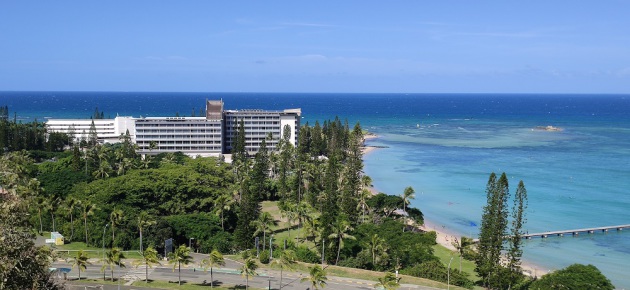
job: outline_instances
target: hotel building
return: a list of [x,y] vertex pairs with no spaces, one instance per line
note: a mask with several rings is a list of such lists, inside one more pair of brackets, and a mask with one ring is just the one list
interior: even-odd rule
[[190,156],[218,156],[231,152],[241,120],[244,124],[246,150],[251,154],[255,154],[258,150],[263,139],[271,134],[272,140],[267,141],[269,150],[275,149],[284,127],[288,125],[291,129],[290,142],[296,146],[300,123],[301,109],[292,109],[280,111],[248,110],[223,110],[223,100],[207,100],[206,105],[206,117],[142,117],[138,118],[118,116],[114,119],[99,119],[95,120],[79,119],[49,119],[46,124],[50,132],[74,133],[75,139],[87,138],[93,121],[98,138],[100,143],[115,143],[120,142],[119,137],[128,131],[132,140],[138,147],[138,154],[156,154],[164,152],[181,152]]

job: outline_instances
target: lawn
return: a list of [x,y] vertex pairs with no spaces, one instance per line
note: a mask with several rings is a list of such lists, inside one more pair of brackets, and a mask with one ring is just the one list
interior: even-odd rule
[[[103,254],[102,247],[98,247],[88,246],[83,242],[73,242],[58,246],[52,246],[53,250],[58,254],[59,258],[70,258],[76,255],[77,251],[81,250],[85,251],[89,258],[102,258]],[[123,251],[126,259],[138,259],[142,258],[141,254],[136,250],[132,250],[130,251]],[[105,248],[106,253],[110,249]]]
[[[201,289],[206,290],[210,289],[210,284],[204,284],[194,283],[192,284],[184,283],[180,286],[176,283],[167,282],[163,281],[151,281],[147,283],[143,281],[136,281],[131,285],[139,287],[149,287],[159,289],[176,289],[193,290],[197,290]],[[214,289],[245,289],[245,285],[226,285],[216,286],[215,284]],[[265,288],[256,288],[250,286],[249,289],[259,290],[262,289],[267,289]]]

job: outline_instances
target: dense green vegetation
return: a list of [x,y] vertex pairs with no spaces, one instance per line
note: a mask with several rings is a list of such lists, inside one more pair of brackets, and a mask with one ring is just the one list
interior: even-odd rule
[[36,180],[29,178],[29,166],[26,166],[31,162],[23,152],[5,153],[0,158],[0,281],[0,289],[64,289],[52,280],[52,275],[48,269],[50,262],[51,253],[49,249],[35,246],[34,241],[35,236],[32,230],[32,225],[28,220],[28,213],[29,207],[36,194],[28,189],[34,187]]
[[[233,163],[225,163],[222,158],[190,158],[180,153],[138,156],[128,133],[121,135],[119,144],[99,144],[92,129],[85,140],[71,140],[62,134],[57,147],[47,145],[51,139],[42,138],[39,147],[16,147],[11,145],[18,131],[5,130],[2,184],[2,215],[3,236],[15,234],[30,241],[29,229],[61,232],[69,243],[79,243],[98,248],[104,245],[108,248],[109,267],[121,266],[116,257],[124,250],[138,250],[142,253],[152,252],[150,261],[165,254],[164,240],[172,238],[176,251],[171,257],[181,254],[177,265],[188,263],[188,251],[219,254],[253,249],[256,236],[260,241],[260,262],[280,265],[281,269],[297,261],[317,263],[323,260],[329,264],[387,272],[399,271],[404,274],[441,281],[472,289],[474,283],[466,272],[449,270],[433,252],[436,241],[435,232],[421,233],[415,225],[424,223],[421,210],[408,206],[415,193],[410,186],[398,195],[374,194],[370,193],[371,179],[363,174],[362,150],[363,132],[359,124],[351,128],[337,119],[312,126],[307,124],[300,129],[297,147],[289,143],[291,131],[287,126],[276,148],[267,148],[265,143],[253,157],[245,149],[242,123],[232,155]],[[507,180],[503,175],[498,181],[493,173],[488,184],[488,204],[484,210],[481,241],[475,253],[471,241],[462,239],[456,246],[461,257],[476,260],[481,285],[496,289],[525,287],[529,282],[520,274],[520,229],[525,218],[526,192],[522,181],[516,192],[510,221],[512,230],[508,233]],[[31,243],[9,245],[12,252],[45,257],[49,256]],[[36,133],[46,135],[42,124],[17,124],[4,119],[0,121],[7,128],[43,128]],[[47,259],[33,258],[31,264],[35,272],[47,265]],[[262,210],[262,202],[277,204],[276,214]],[[32,277],[41,283],[48,283],[49,276],[41,272]],[[507,267],[498,264],[502,250],[507,250]],[[78,253],[75,266],[82,270],[84,257]],[[15,275],[11,270],[2,268],[0,275]],[[517,237],[503,243],[503,236]],[[283,238],[270,240],[272,233]],[[21,212],[19,219],[9,218]],[[25,148],[29,151],[10,152]],[[394,283],[384,278],[383,283]]]
[[615,288],[609,280],[593,265],[588,265],[574,264],[565,268],[543,276],[539,280],[532,282],[529,288],[539,290],[546,289],[613,289]]

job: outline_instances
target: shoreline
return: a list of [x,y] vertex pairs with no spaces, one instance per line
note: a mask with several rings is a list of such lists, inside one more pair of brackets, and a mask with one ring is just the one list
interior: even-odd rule
[[[436,243],[443,247],[447,248],[449,250],[457,252],[456,248],[452,243],[456,237],[459,241],[465,235],[455,231],[452,231],[443,226],[441,230],[439,222],[434,220],[425,218],[423,225],[416,225],[421,230],[427,232],[432,231],[436,232]],[[527,276],[537,278],[549,272],[549,269],[530,262],[522,258],[521,263],[522,273]],[[364,157],[377,149],[385,149],[381,147],[365,145],[365,141],[375,139],[381,137],[372,133],[367,133],[364,138],[364,144],[361,148]],[[373,184],[369,189],[373,196],[381,192]],[[542,272],[542,275],[538,274]]]
[[364,156],[372,152],[377,149],[383,149],[380,147],[366,145],[365,144],[366,141],[379,138],[379,136],[375,134],[371,133],[368,133],[364,135],[363,140],[363,146],[361,146],[362,155]]

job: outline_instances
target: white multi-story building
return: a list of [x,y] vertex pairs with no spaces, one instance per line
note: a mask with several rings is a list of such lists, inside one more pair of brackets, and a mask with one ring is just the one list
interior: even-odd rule
[[61,132],[70,134],[74,134],[75,140],[87,139],[92,125],[93,124],[100,142],[105,143],[115,143],[119,142],[120,133],[124,134],[128,129],[131,135],[134,130],[134,122],[132,117],[117,117],[114,119],[98,119],[94,120],[90,119],[49,119],[46,123],[47,129],[51,132]]
[[[275,150],[279,140],[282,136],[285,126],[289,126],[291,134],[290,138],[290,142],[295,146],[297,142],[298,131],[300,125],[301,109],[288,109],[283,111],[245,110],[230,110],[224,111],[225,125],[225,130],[224,147],[226,152],[231,152],[235,142],[240,122],[243,121],[245,134],[245,146],[248,153],[252,154],[257,152],[263,140],[267,139],[266,142],[269,150]],[[266,138],[271,134],[271,138]]]
[[243,110],[239,111],[235,110],[223,111],[223,100],[213,101],[208,100],[206,104],[206,117],[142,117],[138,118],[118,116],[114,119],[99,119],[95,120],[81,119],[49,119],[46,126],[50,132],[74,133],[75,139],[87,138],[93,122],[100,143],[113,143],[120,142],[120,136],[128,131],[132,140],[138,147],[138,154],[156,154],[164,152],[181,152],[190,156],[218,156],[224,153],[230,153],[238,131],[238,124],[242,119],[245,125],[246,149],[249,153],[256,153],[262,141],[271,133],[273,139],[268,142],[268,147],[273,150],[282,134],[284,126],[288,125],[291,129],[292,134],[290,138],[292,144],[296,146],[301,114],[301,109],[293,109],[281,111]]

